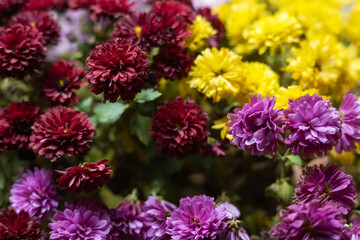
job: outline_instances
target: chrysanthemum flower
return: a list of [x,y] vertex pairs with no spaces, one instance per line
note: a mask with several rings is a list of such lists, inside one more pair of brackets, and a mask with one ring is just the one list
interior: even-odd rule
[[161,201],[152,196],[151,195],[144,204],[143,208],[144,224],[148,229],[146,234],[148,238],[155,240],[166,240],[171,238],[166,233],[166,222],[168,215],[170,215],[176,207],[176,206],[171,203],[164,200]]
[[189,25],[184,18],[178,15],[164,14],[161,17],[159,25],[159,35],[161,40],[161,44],[163,45],[170,44],[179,46],[183,46],[185,43],[185,38],[191,35],[191,31],[187,30]]
[[196,12],[202,16],[208,21],[210,22],[214,30],[218,31],[217,32],[215,36],[210,36],[209,41],[210,46],[213,47],[219,47],[225,35],[225,29],[223,24],[220,20],[217,14],[212,14],[211,9],[207,7],[205,7],[197,10]]
[[213,102],[217,102],[228,97],[237,95],[244,84],[243,73],[243,63],[238,55],[226,48],[222,48],[219,50],[215,48],[210,49],[208,48],[201,52],[201,54],[197,56],[191,71],[189,74],[190,79],[188,82],[192,88],[195,88],[204,94],[209,98],[213,98]]
[[88,8],[92,5],[96,4],[97,0],[68,0],[68,5],[70,9],[73,9]]
[[118,38],[116,39],[111,39],[93,49],[87,59],[87,66],[92,70],[87,73],[87,77],[91,85],[90,90],[96,94],[104,93],[104,101],[116,102],[119,96],[125,101],[134,99],[135,95],[143,88],[144,80],[147,76],[148,69],[147,65],[149,61],[148,60],[145,53],[136,45],[128,41]]
[[87,152],[90,148],[89,144],[92,143],[92,138],[95,134],[95,130],[90,119],[87,115],[72,108],[68,108],[60,106],[52,108],[44,114],[35,122],[33,135],[31,137],[31,142],[30,146],[37,154],[44,156],[52,161],[55,161],[65,154],[69,157]]
[[76,103],[78,102],[78,98],[74,92],[81,89],[81,86],[86,86],[87,82],[81,80],[85,77],[85,73],[82,67],[77,68],[77,62],[65,61],[66,60],[61,60],[52,64],[50,69],[44,74],[42,78],[43,86],[42,86],[44,94],[48,101],[53,105],[59,104],[67,106],[72,102]]
[[0,239],[5,240],[15,240],[19,239],[26,240],[42,240],[45,238],[42,234],[40,229],[41,225],[39,219],[31,219],[28,213],[21,209],[17,214],[14,209],[10,208],[11,209],[4,209],[0,214]]
[[37,30],[42,33],[42,38],[45,45],[49,44],[53,44],[57,42],[60,36],[60,28],[57,21],[51,16],[50,12],[32,11],[28,11],[26,12],[21,12],[13,17],[8,24],[9,25],[13,25],[18,23],[23,25],[27,25],[33,28],[39,29]]
[[341,117],[341,131],[340,129],[341,136],[339,141],[336,147],[337,153],[341,153],[342,150],[347,151],[355,150],[356,148],[355,142],[360,142],[360,100],[357,99],[355,95],[352,94],[348,91],[344,96],[343,101],[339,109]]
[[348,240],[355,240],[360,239],[360,222],[359,217],[356,217],[353,222],[350,226],[346,226],[344,229],[344,239]]
[[167,233],[172,236],[172,239],[215,239],[219,231],[225,229],[226,225],[225,221],[226,215],[225,208],[221,205],[215,208],[214,199],[210,197],[203,195],[198,196],[194,196],[193,198],[188,197],[180,199],[180,204],[179,208],[175,209],[167,220]]
[[298,85],[291,85],[286,88],[284,87],[280,87],[274,94],[275,98],[276,96],[276,101],[275,108],[280,109],[286,109],[288,105],[289,99],[297,100],[302,96],[306,95],[307,94],[311,95],[316,94],[320,95],[319,94],[318,90],[314,88],[306,89],[304,90],[302,86]]
[[91,20],[96,21],[100,18],[106,16],[116,18],[118,18],[124,14],[129,12],[131,8],[136,4],[127,0],[96,0],[96,2],[90,6],[91,12]]
[[219,239],[222,240],[250,240],[250,238],[246,231],[241,225],[241,221],[233,219],[232,219],[228,221],[227,220],[227,224],[226,228],[219,233]]
[[12,187],[9,200],[12,206],[18,212],[21,210],[28,212],[31,217],[35,216],[44,219],[50,217],[52,211],[56,209],[58,205],[58,200],[60,200],[60,196],[57,195],[56,190],[56,186],[52,184],[52,173],[48,170],[35,168],[34,171],[28,170],[24,173],[21,176],[18,180],[16,180]]
[[194,61],[194,57],[187,54],[186,50],[181,47],[171,45],[167,45],[160,48],[160,53],[155,56],[153,60],[154,62],[152,68],[157,73],[158,77],[162,77],[169,80],[181,79],[187,77],[192,65]]
[[306,95],[301,97],[297,100],[289,99],[288,109],[284,110],[286,120],[284,130],[290,130],[290,134],[286,137],[285,142],[286,147],[291,148],[291,152],[295,154],[300,154],[304,158],[314,155],[321,156],[324,152],[329,151],[337,144],[340,134],[340,115],[336,109],[330,106],[330,100],[325,100],[316,94],[311,95]]
[[0,126],[0,132],[2,132],[3,139],[3,143],[5,146],[5,148],[12,149],[19,149],[24,150],[29,149],[30,137],[33,131],[32,127],[35,121],[39,118],[43,111],[38,107],[25,102],[17,103],[10,103],[9,107],[4,109],[2,115],[0,118],[4,119],[2,124]]
[[17,12],[24,4],[25,2],[25,0],[4,0],[0,1],[0,22],[2,22],[2,21],[6,22],[9,20],[10,16]]
[[181,97],[177,97],[176,99],[157,109],[153,117],[153,122],[150,130],[152,138],[157,142],[157,147],[167,154],[182,157],[189,154],[198,154],[205,143],[209,134],[207,127],[205,122],[208,118],[207,114],[203,113],[202,107],[196,106],[194,100],[188,100],[184,101]]
[[215,129],[220,129],[220,135],[221,139],[226,139],[231,140],[233,138],[232,135],[228,134],[228,130],[232,127],[226,126],[227,123],[232,122],[225,116],[224,118],[218,119],[214,121],[214,125],[210,128]]
[[36,29],[31,28],[31,27],[19,24],[15,24],[4,28],[0,28],[0,75],[7,77],[15,77],[21,79],[27,75],[33,73],[35,69],[37,69],[42,62],[45,57],[44,53],[45,49],[42,43],[42,34]]
[[[1,113],[0,115],[0,152],[4,150],[6,148],[4,142],[4,135],[5,131],[8,127],[9,126],[5,119],[3,118],[1,118]],[[1,108],[0,111],[1,112]]]
[[168,0],[166,1],[156,1],[153,6],[151,10],[151,12],[157,15],[158,16],[165,16],[163,15],[175,16],[179,17],[185,21],[185,22],[190,23],[195,19],[195,15],[194,15],[190,6],[186,4],[186,0],[184,1]]
[[57,211],[49,224],[51,230],[50,235],[50,239],[57,240],[93,239],[106,239],[112,228],[110,216],[107,207],[101,203],[88,198],[82,200],[75,200],[71,203],[65,203],[65,211]]
[[274,55],[277,48],[279,47],[283,50],[285,44],[291,45],[291,44],[299,42],[301,33],[303,33],[301,24],[297,20],[297,19],[286,12],[279,12],[272,16],[265,16],[261,18],[252,25],[249,29],[244,32],[244,38],[247,39],[248,44],[254,49],[258,49],[258,53],[261,55],[265,53],[268,48],[271,55]]
[[201,16],[202,15],[197,15],[195,21],[187,28],[190,32],[191,30],[191,35],[185,38],[185,43],[184,47],[189,49],[189,50],[194,52],[198,52],[209,46],[209,38],[217,33],[217,31],[212,27],[211,23],[206,20],[207,19]]
[[295,202],[300,204],[310,202],[316,199],[320,204],[331,203],[340,212],[345,215],[355,207],[355,203],[354,201],[357,195],[355,187],[355,183],[351,175],[346,174],[343,170],[338,170],[337,165],[329,164],[326,166],[320,166],[306,167],[303,171],[303,173],[298,182],[298,186],[295,190]]
[[82,166],[70,167],[64,171],[54,170],[58,173],[63,175],[57,179],[59,189],[60,187],[66,187],[68,192],[79,192],[84,191],[89,192],[94,190],[98,187],[103,187],[104,183],[110,180],[110,173],[112,172],[112,168],[107,165],[108,159],[103,159],[96,163],[94,162],[86,163]]
[[280,211],[279,215],[282,221],[270,230],[270,234],[278,240],[300,239],[333,240],[341,240],[342,230],[344,223],[337,208],[330,204],[326,204],[322,207],[318,202],[314,202],[304,203],[300,205],[292,205]]
[[231,127],[228,133],[233,136],[231,142],[239,148],[254,155],[274,154],[278,150],[279,141],[284,141],[282,136],[283,130],[280,125],[283,123],[282,115],[282,111],[273,108],[277,99],[268,97],[263,99],[260,94],[256,96],[254,95],[250,95],[251,102],[244,105],[244,107],[235,109],[234,114],[229,114],[228,118],[232,122],[225,124]]
[[26,6],[25,4],[24,10],[29,11],[44,11],[48,10],[56,5],[56,3],[61,2],[61,0],[30,0],[26,1]]

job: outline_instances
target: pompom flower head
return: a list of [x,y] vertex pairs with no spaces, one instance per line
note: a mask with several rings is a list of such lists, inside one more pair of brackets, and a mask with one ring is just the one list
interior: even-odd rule
[[65,154],[69,157],[76,155],[83,154],[89,150],[90,148],[89,144],[92,143],[92,138],[95,134],[95,130],[90,119],[87,115],[72,108],[68,108],[60,106],[52,108],[37,120],[34,125],[34,132],[31,138],[31,148],[37,153],[44,156],[52,161],[55,161]]
[[208,118],[207,114],[203,113],[202,107],[196,106],[194,100],[188,100],[184,101],[181,97],[177,97],[176,99],[157,109],[153,117],[153,122],[151,128],[151,136],[157,143],[157,147],[167,154],[182,157],[188,154],[198,154],[205,143],[209,134],[207,127],[205,122]]
[[87,77],[91,85],[90,90],[96,94],[104,93],[104,101],[116,102],[119,96],[125,101],[134,99],[135,95],[143,89],[144,80],[147,76],[148,67],[147,69],[148,60],[145,53],[137,45],[125,40],[117,38],[109,40],[102,45],[100,45],[91,51],[89,56],[87,59],[87,66],[92,70],[87,73]]
[[344,223],[337,209],[333,205],[329,204],[322,206],[318,202],[314,201],[315,202],[303,203],[300,205],[292,205],[280,211],[281,222],[271,229],[270,234],[278,240],[300,239],[333,240],[340,240]]
[[218,231],[225,229],[226,225],[224,221],[226,218],[226,213],[225,208],[221,205],[215,208],[214,199],[204,195],[189,197],[180,199],[180,206],[172,212],[171,216],[167,220],[167,233],[172,236],[172,239],[186,240],[187,239],[215,239]]
[[51,211],[57,209],[59,197],[56,192],[56,186],[52,184],[52,175],[50,171],[45,169],[41,169],[35,168],[34,171],[28,170],[13,184],[11,191],[9,200],[10,200],[12,207],[18,211],[23,210],[29,213],[30,217],[38,217],[43,219],[47,218],[51,215]]
[[49,102],[53,105],[59,104],[68,106],[71,102],[78,103],[78,98],[75,93],[75,91],[81,90],[81,86],[86,86],[87,82],[81,80],[85,77],[85,73],[81,67],[77,69],[77,62],[71,63],[73,62],[61,60],[52,64],[50,70],[47,71],[42,78],[43,86],[43,91],[45,96]]
[[354,201],[357,195],[355,187],[355,183],[351,175],[346,174],[343,170],[338,170],[336,165],[332,164],[329,164],[325,166],[321,165],[321,166],[306,167],[303,172],[303,173],[298,182],[298,186],[295,191],[295,202],[300,204],[304,202],[306,203],[315,200],[317,200],[321,205],[329,202],[333,204],[336,209],[345,215],[355,207],[355,203]]
[[45,57],[44,53],[45,49],[42,43],[42,34],[37,30],[25,25],[18,24],[14,24],[5,28],[0,28],[0,75],[7,77],[13,77],[21,79],[28,75],[33,73],[35,69],[37,69],[42,62]]
[[40,226],[41,228],[40,219],[31,219],[29,215],[25,210],[21,210],[17,214],[15,210],[10,208],[11,209],[4,209],[0,214],[0,239],[5,240],[14,240],[18,239],[29,240],[40,240],[44,239],[41,233]]
[[336,147],[337,153],[341,153],[342,150],[349,151],[357,149],[356,148],[355,142],[360,142],[360,100],[357,99],[355,95],[348,92],[344,96],[343,101],[339,109],[341,117],[341,131],[340,129],[341,136],[339,141]]
[[117,18],[128,12],[133,7],[135,3],[133,3],[128,0],[96,0],[95,3],[90,6],[91,10],[91,19],[96,22],[99,18],[104,17],[110,17]]
[[58,187],[66,187],[68,192],[79,192],[84,191],[89,192],[94,190],[98,187],[103,187],[104,183],[110,180],[110,174],[112,171],[110,167],[106,163],[108,162],[107,158],[95,163],[96,162],[86,163],[82,166],[70,167],[64,171],[60,171],[56,170],[56,172],[63,175],[56,180],[58,183]]
[[232,219],[227,221],[227,225],[225,229],[219,232],[219,239],[222,240],[250,240],[250,238],[245,229],[241,226],[241,222],[240,220]]
[[284,141],[282,136],[283,130],[279,125],[283,123],[282,117],[282,113],[280,110],[274,109],[276,99],[267,97],[268,98],[263,99],[260,94],[256,96],[251,95],[251,103],[247,103],[242,109],[239,108],[235,110],[234,114],[229,114],[228,119],[232,121],[226,124],[232,128],[227,132],[233,136],[231,142],[239,148],[254,155],[259,155],[272,154],[278,150],[279,141]]
[[65,203],[65,211],[57,211],[49,224],[52,231],[50,233],[50,239],[63,240],[91,239],[98,240],[107,239],[107,237],[112,228],[110,216],[107,207],[101,203],[88,198],[82,200],[75,200],[71,203]]
[[360,239],[360,222],[359,217],[356,217],[351,225],[344,228],[344,239],[355,240],[356,240]]
[[289,148],[291,148],[291,152],[295,154],[300,154],[304,158],[314,155],[320,156],[325,152],[331,150],[337,143],[339,139],[340,121],[340,116],[338,112],[334,107],[330,106],[330,100],[325,100],[316,94],[310,95],[307,94],[301,97],[297,100],[289,99],[288,109],[284,110],[284,114],[287,120],[284,129],[286,130],[290,130],[290,134],[285,138],[285,145]]

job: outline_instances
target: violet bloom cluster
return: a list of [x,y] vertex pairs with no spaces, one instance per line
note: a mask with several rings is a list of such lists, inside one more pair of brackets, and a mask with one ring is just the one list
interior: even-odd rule
[[278,150],[279,141],[284,141],[282,136],[283,130],[281,126],[283,120],[281,110],[274,109],[276,99],[267,97],[264,100],[259,93],[257,96],[251,95],[251,103],[248,103],[242,108],[235,109],[234,114],[228,114],[228,119],[232,121],[226,124],[232,128],[227,132],[233,136],[232,143],[236,145],[238,148],[250,153],[253,155],[259,155],[272,154]]
[[30,217],[37,217],[43,219],[50,217],[52,211],[56,209],[58,205],[58,200],[62,199],[56,194],[56,186],[52,184],[52,175],[50,171],[45,169],[40,169],[36,168],[32,171],[28,169],[13,185],[11,191],[9,200],[10,200],[12,206],[18,213],[23,210],[29,213]]

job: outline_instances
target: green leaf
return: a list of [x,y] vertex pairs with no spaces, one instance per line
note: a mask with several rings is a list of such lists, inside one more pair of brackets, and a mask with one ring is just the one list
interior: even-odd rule
[[280,199],[287,203],[288,202],[290,201],[294,193],[294,187],[290,184],[284,179],[279,180],[279,178],[271,187],[275,192]]
[[4,174],[2,173],[4,172],[0,172],[0,190],[3,190],[5,187],[6,179]]
[[102,104],[104,103],[98,103],[94,109],[94,116],[95,118],[98,123],[107,124],[111,124],[117,121],[121,116],[124,112],[128,106],[128,105],[117,102],[113,103],[108,103]]
[[135,99],[136,102],[139,103],[144,103],[149,101],[153,101],[154,100],[162,95],[161,93],[153,89],[149,88],[150,89],[144,89],[139,93],[137,95]]
[[150,129],[152,122],[152,118],[147,116],[143,116],[139,114],[138,113],[135,117],[135,118],[132,119],[131,130],[132,133],[137,135],[139,139],[144,145],[148,145],[150,141]]
[[294,164],[298,166],[302,167],[302,161],[300,157],[301,156],[295,155],[287,155],[288,162],[287,160],[286,165],[287,166],[292,166],[290,165]]
[[84,112],[88,114],[91,112],[91,106],[93,102],[93,98],[91,97],[89,97],[87,98],[82,101],[76,106],[75,107],[76,110]]

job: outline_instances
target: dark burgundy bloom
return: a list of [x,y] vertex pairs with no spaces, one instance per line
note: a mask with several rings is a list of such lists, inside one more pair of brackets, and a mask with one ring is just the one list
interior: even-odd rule
[[192,8],[187,5],[183,4],[183,1],[180,1],[169,0],[165,1],[156,1],[153,6],[151,10],[154,13],[158,16],[160,16],[167,15],[180,17],[184,19],[187,23],[191,23],[195,18],[195,14],[193,13]]
[[53,7],[56,6],[59,1],[60,0],[29,0],[25,2],[27,3],[26,4],[24,9],[28,11],[38,11],[36,10],[44,11],[48,10]]
[[0,111],[0,152],[4,150],[5,148],[4,139],[4,135],[6,131],[6,130],[9,126],[5,119],[3,117],[2,119],[2,114],[3,110],[1,108]]
[[[192,9],[193,7],[192,0],[176,0],[174,1],[180,2],[186,5]],[[146,2],[151,5],[152,5],[157,2],[165,1],[167,0],[147,0]]]
[[104,93],[104,101],[116,102],[119,96],[125,101],[134,99],[135,95],[140,92],[144,85],[144,81],[147,77],[148,69],[148,60],[145,53],[136,45],[126,40],[116,38],[118,39],[111,39],[91,51],[89,56],[87,59],[87,66],[92,70],[87,73],[87,77],[91,85],[90,90],[96,94]]
[[162,44],[171,44],[175,45],[182,46],[186,43],[185,42],[184,38],[190,36],[192,31],[188,31],[187,28],[189,25],[181,16],[166,14],[165,14],[161,16],[160,25],[160,37],[162,41]]
[[60,106],[51,109],[40,117],[34,124],[34,131],[31,137],[31,142],[30,147],[32,147],[33,151],[44,156],[52,161],[55,161],[65,154],[70,157],[74,155],[78,155],[87,152],[90,148],[89,144],[92,143],[92,138],[95,134],[95,129],[90,121],[90,119],[87,115],[72,108],[68,108]]
[[157,143],[157,147],[167,154],[182,157],[189,154],[198,154],[201,150],[205,143],[209,134],[205,121],[208,119],[208,115],[203,112],[201,106],[196,106],[194,100],[188,100],[184,101],[181,97],[177,97],[176,99],[161,107],[154,113],[152,126],[151,127],[151,136]]
[[0,0],[0,21],[2,21],[7,22],[10,16],[14,14],[21,8],[25,1],[26,0]]
[[45,49],[42,44],[42,34],[36,29],[26,26],[20,24],[16,24],[4,28],[0,28],[0,75],[7,77],[13,77],[22,78],[29,74],[33,73],[35,69],[39,67],[45,57],[44,53]]
[[5,240],[15,240],[19,239],[24,240],[40,240],[45,239],[40,229],[41,225],[39,219],[35,218],[31,219],[28,213],[21,209],[18,214],[14,209],[10,208],[11,209],[4,209],[0,214],[0,239]]
[[204,157],[221,157],[226,156],[226,152],[228,148],[227,146],[228,140],[217,141],[214,139],[209,138],[208,142],[203,150],[202,154],[200,154]]
[[26,102],[20,102],[18,103],[10,103],[9,107],[3,110],[2,119],[2,123],[0,126],[0,131],[3,135],[3,143],[7,149],[19,149],[24,150],[29,149],[30,137],[32,134],[32,127],[35,121],[39,118],[43,111],[38,107]]
[[18,23],[20,24],[29,26],[38,30],[42,33],[43,41],[45,45],[48,44],[53,44],[57,42],[59,38],[60,34],[60,28],[57,21],[51,16],[50,12],[32,11],[28,11],[26,12],[21,12],[13,17],[10,21],[8,25],[13,25]]
[[59,104],[68,106],[72,101],[76,103],[78,102],[78,98],[74,92],[81,89],[81,86],[86,86],[87,82],[81,80],[85,77],[85,73],[81,67],[77,68],[77,62],[73,63],[70,61],[61,60],[53,64],[52,63],[50,70],[46,72],[42,78],[43,86],[43,91],[48,101],[53,105]]
[[155,14],[143,12],[143,13],[133,12],[135,13],[131,13],[123,18],[114,25],[114,31],[112,35],[113,38],[122,38],[127,40],[141,47],[143,51],[149,51],[152,47],[160,44],[159,31],[159,22],[158,18]]
[[214,29],[217,30],[217,34],[210,37],[209,40],[209,44],[214,47],[219,47],[221,42],[223,39],[225,35],[225,30],[224,26],[220,20],[217,14],[213,14],[211,13],[211,9],[207,7],[203,8],[201,8],[197,10],[197,13],[201,15],[206,18],[207,21],[209,21]]
[[124,14],[129,12],[131,8],[136,4],[128,1],[130,0],[97,0],[95,4],[94,4],[90,7],[92,12],[91,17],[92,20],[95,21],[99,19],[100,17],[105,16],[109,16],[114,18],[118,18]]
[[97,0],[67,0],[69,8],[74,9],[85,8],[89,8],[89,7],[97,2]]
[[110,180],[110,173],[112,172],[112,168],[107,165],[108,159],[103,159],[96,163],[94,162],[86,163],[82,166],[70,167],[64,171],[54,170],[59,173],[63,175],[57,179],[59,189],[60,187],[66,187],[68,192],[73,192],[77,193],[82,191],[89,192],[93,191],[98,187],[103,187],[104,183]]
[[158,76],[170,80],[181,79],[187,77],[192,65],[194,61],[194,56],[188,55],[186,50],[181,47],[172,45],[168,45],[161,48],[159,54],[154,57],[153,69],[155,70]]

